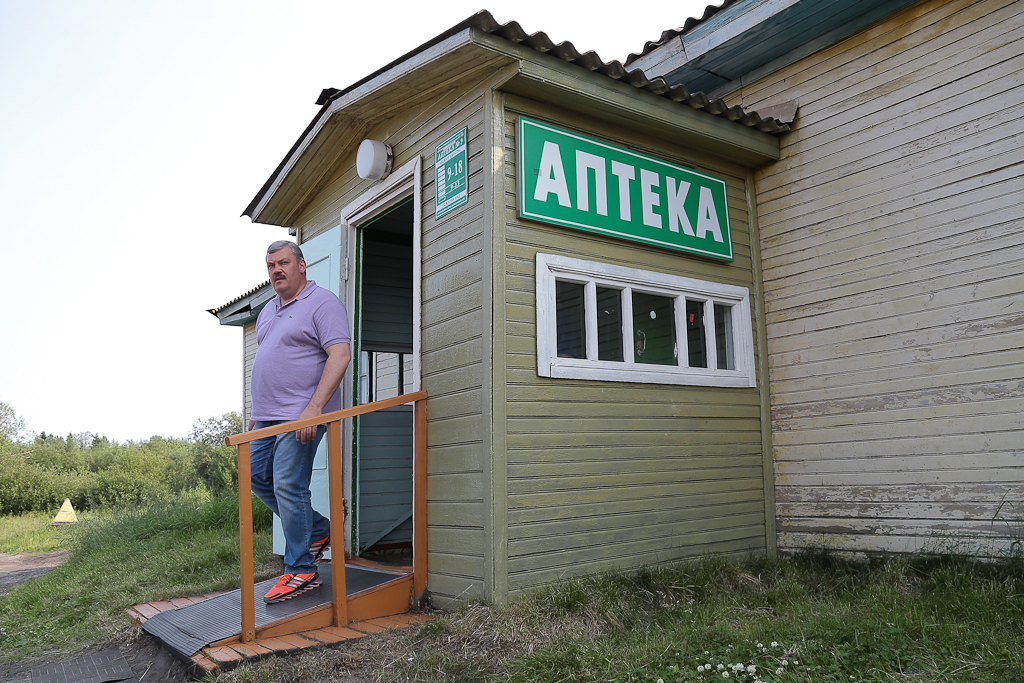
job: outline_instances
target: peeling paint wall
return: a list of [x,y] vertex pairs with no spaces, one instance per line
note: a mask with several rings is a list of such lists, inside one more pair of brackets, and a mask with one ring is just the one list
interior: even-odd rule
[[1024,538],[1024,257],[1024,82],[1024,3],[1011,0],[925,0],[853,36],[733,93],[729,102],[755,110],[795,99],[800,105],[792,131],[782,137],[782,159],[756,173],[768,329],[779,547],[793,549],[812,544],[854,551],[962,551],[987,555],[1019,551]]

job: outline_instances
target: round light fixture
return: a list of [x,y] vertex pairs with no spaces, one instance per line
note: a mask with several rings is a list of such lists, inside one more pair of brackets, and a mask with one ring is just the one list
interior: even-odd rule
[[358,175],[364,179],[377,181],[382,179],[388,175],[392,169],[393,153],[391,146],[381,141],[366,139],[361,142],[357,152],[356,167]]

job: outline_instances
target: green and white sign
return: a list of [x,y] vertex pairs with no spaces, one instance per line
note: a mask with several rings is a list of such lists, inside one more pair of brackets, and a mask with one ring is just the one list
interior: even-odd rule
[[468,180],[467,141],[468,129],[464,127],[435,147],[435,163],[436,175],[435,218],[439,218],[468,202]]
[[520,217],[725,260],[733,260],[725,181],[637,152],[547,124],[520,117],[518,125],[518,201]]

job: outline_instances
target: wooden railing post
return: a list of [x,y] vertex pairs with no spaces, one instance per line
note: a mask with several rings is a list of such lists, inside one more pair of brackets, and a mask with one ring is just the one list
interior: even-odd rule
[[345,565],[346,555],[345,532],[345,504],[343,494],[343,482],[341,456],[341,423],[339,420],[327,423],[328,452],[328,482],[332,547],[331,570],[332,574],[333,624],[336,628],[348,625]]
[[229,436],[225,440],[227,446],[238,446],[240,544],[241,548],[241,641],[247,643],[255,642],[255,597],[250,442],[321,424],[327,424],[328,454],[328,475],[332,548],[341,551],[338,562],[332,562],[333,599],[333,620],[335,626],[346,626],[348,621],[345,569],[345,503],[343,497],[343,477],[341,465],[341,420],[414,401],[415,440],[414,445],[414,562],[413,597],[418,603],[425,593],[426,571],[426,391],[416,392],[324,414]]
[[414,465],[413,480],[413,594],[414,606],[418,607],[423,599],[426,588],[427,548],[426,538],[427,528],[426,512],[427,508],[427,478],[426,455],[427,448],[426,429],[427,424],[426,413],[426,398],[421,398],[414,403],[414,444],[413,461]]
[[241,596],[241,641],[247,643],[255,642],[254,552],[253,543],[253,526],[251,480],[250,444],[246,442],[238,445],[239,505],[241,576],[240,592]]

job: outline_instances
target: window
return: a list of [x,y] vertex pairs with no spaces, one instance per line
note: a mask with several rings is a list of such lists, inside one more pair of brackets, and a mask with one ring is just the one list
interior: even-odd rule
[[747,288],[541,253],[537,255],[537,327],[538,375],[550,377],[707,386],[756,387],[749,296]]

